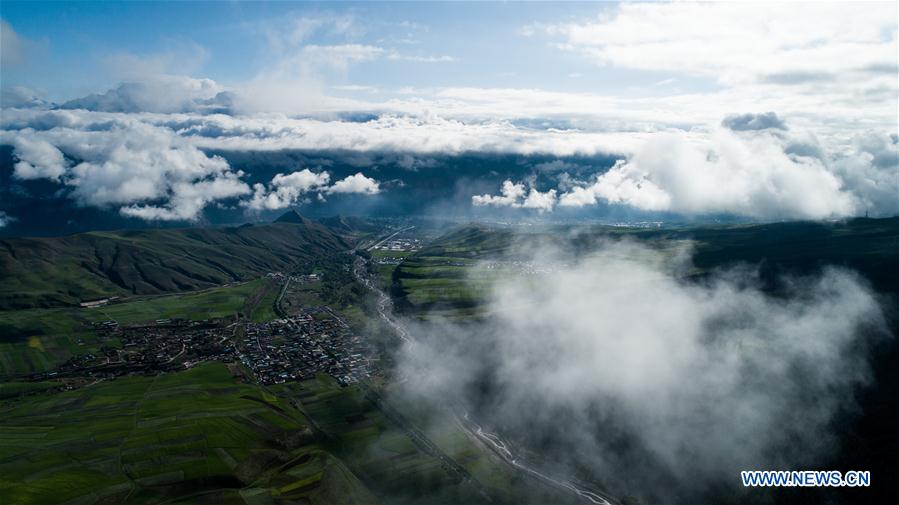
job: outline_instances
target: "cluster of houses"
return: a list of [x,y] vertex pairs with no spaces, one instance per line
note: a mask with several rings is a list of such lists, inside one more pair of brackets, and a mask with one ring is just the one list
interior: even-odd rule
[[229,362],[237,360],[237,355],[228,337],[232,333],[225,321],[187,321],[175,319],[160,319],[149,325],[122,327],[115,321],[106,321],[92,324],[102,342],[117,339],[121,345],[116,347],[105,345],[99,351],[76,355],[53,371],[45,374],[49,377],[66,377],[79,376],[99,378],[111,378],[133,374],[147,374],[181,370],[203,361],[220,361]]
[[521,260],[489,260],[480,262],[480,266],[488,270],[499,270],[505,273],[520,275],[540,275],[551,274],[568,267],[565,263],[538,262]]
[[268,384],[311,378],[318,373],[327,373],[344,385],[351,384],[370,377],[375,365],[374,353],[364,340],[352,332],[347,324],[331,312],[323,312],[329,317],[315,318],[311,312],[267,322],[247,324],[243,338],[240,342],[240,360],[250,369],[261,383]]
[[382,243],[375,247],[376,250],[387,251],[415,251],[421,248],[421,240],[417,238],[393,238]]
[[377,365],[376,354],[363,338],[355,334],[340,316],[328,307],[313,307],[298,315],[263,323],[233,322],[226,320],[188,321],[176,319],[161,319],[152,324],[124,327],[113,321],[95,323],[94,328],[102,340],[117,339],[121,346],[104,346],[98,352],[79,354],[53,371],[35,375],[35,379],[75,377],[98,379],[137,374],[152,374],[182,370],[207,361],[242,362],[262,384],[270,384],[311,378],[320,373],[330,374],[343,386],[370,378]]

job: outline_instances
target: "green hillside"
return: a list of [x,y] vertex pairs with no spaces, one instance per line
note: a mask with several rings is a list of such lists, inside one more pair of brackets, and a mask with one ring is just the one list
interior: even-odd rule
[[349,468],[326,448],[327,440],[288,398],[274,395],[263,388],[242,382],[238,367],[214,363],[175,374],[117,380],[51,396],[26,396],[0,405],[0,503],[162,503],[172,501],[215,503],[297,503],[320,504],[376,503],[376,499]]
[[289,270],[323,255],[349,249],[348,243],[324,225],[303,219],[300,223],[280,222],[266,225],[217,228],[198,228],[84,233],[65,237],[7,239],[0,242],[0,309],[43,307],[74,305],[83,300],[108,296],[156,294],[201,289],[253,278],[268,272]]
[[659,250],[689,243],[693,248],[694,276],[701,277],[716,269],[741,264],[758,266],[761,277],[775,290],[778,278],[785,274],[801,275],[809,274],[829,265],[849,268],[861,274],[880,292],[899,293],[899,218],[883,219],[859,219],[837,222],[796,222],[724,226],[678,227],[654,229],[601,226],[549,226],[532,229],[525,233],[514,233],[506,228],[494,229],[480,225],[472,225],[453,230],[404,260],[393,272],[392,292],[397,308],[417,317],[438,317],[463,318],[479,314],[494,277],[504,274],[502,267],[472,275],[473,268],[485,261],[514,259],[541,245],[565,245],[567,250],[589,253],[604,240],[627,237]]

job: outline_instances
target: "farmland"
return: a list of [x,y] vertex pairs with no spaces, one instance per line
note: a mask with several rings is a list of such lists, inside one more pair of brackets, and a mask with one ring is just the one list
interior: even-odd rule
[[9,376],[49,370],[75,355],[97,351],[103,345],[117,346],[116,342],[99,341],[91,324],[113,319],[122,324],[143,324],[166,318],[171,319],[201,320],[235,316],[239,313],[245,313],[256,322],[274,318],[272,305],[277,295],[277,285],[269,279],[258,279],[246,283],[181,294],[143,297],[95,308],[64,308],[9,310],[0,312],[0,376]]
[[780,278],[785,275],[808,275],[829,265],[847,267],[859,272],[880,292],[899,293],[899,269],[894,251],[899,250],[899,218],[874,220],[864,219],[831,223],[785,223],[696,227],[676,226],[654,229],[601,226],[545,226],[514,235],[508,228],[491,228],[481,225],[462,227],[443,236],[407,257],[393,272],[391,289],[398,309],[416,318],[469,318],[483,315],[483,306],[493,281],[505,275],[528,275],[551,271],[552,266],[534,260],[534,252],[548,245],[561,246],[577,255],[588,255],[606,240],[633,240],[671,256],[692,249],[692,267],[686,275],[699,281],[715,270],[742,264],[758,267],[760,276],[769,290],[776,290]]
[[152,377],[129,377],[51,396],[36,395],[5,402],[0,409],[0,501],[7,503],[91,503],[101,500],[153,503],[201,495],[218,503],[242,503],[241,496],[308,497],[312,503],[362,503],[369,498],[364,486],[329,453],[323,450],[304,416],[287,399],[241,381],[241,373],[222,364],[209,364],[179,373]]
[[97,383],[72,391],[47,395],[39,393],[40,385],[19,389],[0,403],[0,500],[4,503],[157,503],[201,498],[209,503],[274,503],[307,498],[308,503],[375,503],[384,499],[413,501],[427,495],[430,503],[481,503],[486,492],[498,503],[516,503],[516,492],[547,492],[522,481],[465,436],[457,425],[431,424],[427,433],[448,456],[469,468],[473,480],[461,479],[443,464],[439,454],[429,453],[397,423],[407,421],[385,415],[380,398],[361,386],[342,387],[329,376],[265,387],[247,381],[247,372],[238,365],[211,363],[181,372],[149,377],[135,376]]

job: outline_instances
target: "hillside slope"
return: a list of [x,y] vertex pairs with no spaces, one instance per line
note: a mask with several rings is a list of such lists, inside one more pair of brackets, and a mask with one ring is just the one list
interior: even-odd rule
[[676,243],[692,245],[693,276],[698,280],[716,270],[742,264],[757,268],[766,288],[775,291],[783,276],[813,274],[828,266],[844,267],[859,272],[879,293],[899,294],[899,218],[882,219],[858,219],[836,222],[798,222],[721,226],[706,226],[651,229],[598,226],[551,226],[524,231],[470,225],[453,230],[406,258],[393,272],[392,294],[397,309],[418,317],[434,316],[445,317],[466,316],[475,313],[489,291],[489,278],[470,275],[477,262],[492,259],[526,259],[533,245],[562,244],[567,250],[585,253],[596,249],[604,240],[627,238],[649,246],[663,248]]
[[0,309],[73,305],[82,300],[113,295],[154,294],[199,289],[250,278],[272,271],[287,270],[321,255],[348,249],[350,244],[322,224],[305,220],[300,223],[280,222],[266,225],[219,228],[196,228],[87,233],[51,238],[23,238],[0,240]]

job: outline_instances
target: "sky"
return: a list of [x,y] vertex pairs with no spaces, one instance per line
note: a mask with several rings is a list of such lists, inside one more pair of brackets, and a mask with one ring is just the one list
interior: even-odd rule
[[[574,3],[563,5],[486,3],[476,4],[406,3],[391,4],[317,3],[165,3],[67,4],[30,2],[4,4],[3,16],[18,34],[32,41],[35,60],[6,76],[12,85],[34,86],[44,91],[51,100],[63,100],[82,96],[132,76],[134,62],[150,67],[139,72],[184,72],[213,79],[225,86],[238,86],[274,65],[289,52],[309,46],[355,45],[383,52],[379,55],[327,74],[329,86],[362,86],[374,88],[385,96],[398,96],[397,90],[409,87],[521,87],[576,92],[606,91],[640,96],[639,86],[649,87],[668,77],[668,73],[614,68],[584,72],[582,57],[560,53],[539,38],[526,35],[529,26],[543,20],[571,21],[609,9],[611,5]],[[695,82],[698,89],[711,83]]]
[[[498,182],[494,193],[472,195],[471,206],[514,208],[541,214],[600,203],[692,215],[728,213],[760,219],[807,218],[815,219],[899,213],[897,10],[895,3],[530,3],[52,2],[2,2],[2,50],[0,143],[14,146],[15,180],[48,180],[57,183],[73,201],[151,220],[194,220],[207,205],[226,200],[246,207],[292,205],[308,195],[335,192],[314,166],[315,185],[301,175],[256,186],[226,161],[207,154],[211,150],[330,149],[427,153],[502,152],[559,156],[614,154],[621,162],[580,180],[560,175],[556,187],[537,186],[530,177]],[[378,181],[362,167],[359,178],[341,185],[363,196],[380,192]]]

